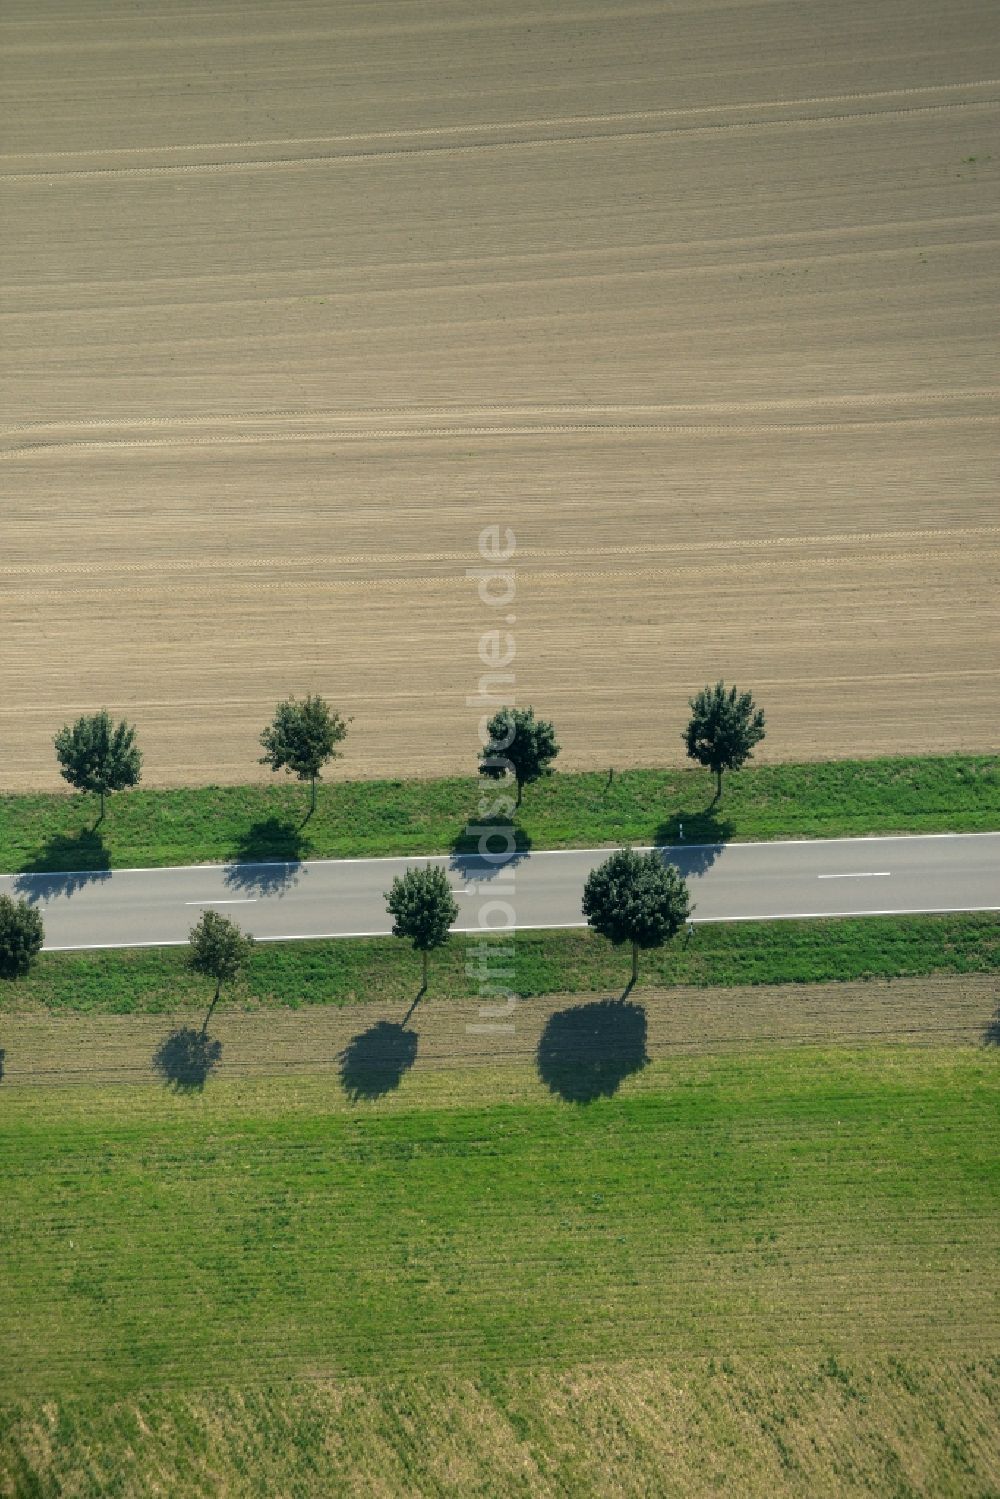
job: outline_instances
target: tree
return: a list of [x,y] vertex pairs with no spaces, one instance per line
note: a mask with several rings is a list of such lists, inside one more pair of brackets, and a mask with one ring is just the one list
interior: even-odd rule
[[233,921],[211,909],[206,909],[190,933],[189,961],[195,971],[216,981],[215,992],[202,1028],[202,1036],[206,1033],[208,1024],[220,996],[222,983],[234,981],[249,958],[254,944],[254,939],[243,932]]
[[706,687],[688,702],[693,715],[683,735],[689,757],[712,770],[716,776],[716,802],[722,797],[722,771],[739,769],[752,755],[753,748],[764,738],[764,713],[755,706],[751,693],[738,693],[735,685],[727,690],[723,682],[719,681],[712,687]]
[[295,774],[299,780],[311,782],[310,817],[315,810],[318,780],[323,766],[338,754],[335,746],[345,738],[350,719],[345,719],[320,696],[307,695],[301,702],[291,697],[277,706],[273,721],[261,734],[260,740],[265,752],[258,763],[270,765],[275,772],[284,768]]
[[675,866],[665,865],[657,851],[642,854],[626,847],[615,852],[588,876],[584,891],[582,908],[590,926],[617,946],[625,942],[633,944],[632,984],[638,979],[638,950],[658,947],[675,935],[686,922],[692,909],[688,887]]
[[77,790],[99,794],[100,800],[100,821],[105,815],[105,794],[138,784],[141,773],[142,755],[135,742],[135,727],[123,720],[115,726],[106,708],[97,714],[80,717],[74,724],[65,726],[55,735],[54,745],[62,776]]
[[393,936],[410,939],[414,948],[422,954],[422,992],[426,991],[428,979],[428,953],[448,940],[450,926],[460,913],[444,870],[438,866],[410,867],[403,875],[395,878],[390,889],[386,894],[387,910],[394,917]]
[[504,706],[486,725],[490,740],[480,752],[479,774],[499,781],[509,772],[514,775],[517,787],[516,805],[520,806],[524,785],[532,783],[549,772],[551,762],[558,755],[560,747],[556,741],[554,728],[551,722],[535,718],[533,708],[519,709]]
[[10,976],[27,973],[34,958],[41,948],[44,935],[43,923],[39,911],[25,899],[15,900],[3,893],[0,897],[0,972]]

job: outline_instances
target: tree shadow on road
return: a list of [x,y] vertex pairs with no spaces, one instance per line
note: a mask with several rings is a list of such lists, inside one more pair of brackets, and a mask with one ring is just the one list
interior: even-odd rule
[[1000,1007],[999,1005],[995,1013],[983,1034],[983,1044],[987,1046],[993,1046],[1000,1047]]
[[279,895],[295,884],[305,871],[303,861],[311,846],[301,831],[301,827],[287,819],[271,817],[253,824],[241,835],[226,867],[224,878],[227,888],[260,895]]
[[218,1065],[222,1054],[222,1043],[204,1031],[185,1026],[172,1031],[161,1043],[152,1057],[152,1065],[175,1093],[202,1091],[210,1075]]
[[584,1004],[554,1013],[547,1022],[538,1045],[536,1063],[541,1079],[551,1091],[570,1102],[588,1103],[598,1098],[612,1096],[626,1078],[646,1066],[647,1022],[645,1008],[623,997]]
[[24,863],[12,882],[15,893],[33,903],[50,900],[61,896],[70,897],[87,885],[108,880],[111,876],[110,855],[99,831],[89,827],[76,834],[58,834],[51,836],[30,860]]
[[507,818],[490,818],[471,825],[477,830],[471,833],[468,826],[453,840],[448,868],[460,875],[463,880],[481,883],[497,879],[506,871],[515,869],[531,851],[532,841],[528,834]]
[[682,811],[660,824],[655,830],[654,839],[655,846],[664,850],[666,862],[676,865],[684,878],[702,874],[713,865],[732,836],[733,824],[729,819],[718,816],[710,808],[697,812]]
[[341,1084],[352,1102],[375,1099],[399,1087],[404,1075],[413,1065],[417,1055],[418,1041],[416,1033],[395,1022],[380,1021],[352,1039],[339,1057]]

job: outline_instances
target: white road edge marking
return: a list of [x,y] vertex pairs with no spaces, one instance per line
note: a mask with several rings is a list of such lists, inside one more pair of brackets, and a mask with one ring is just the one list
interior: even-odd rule
[[817,879],[865,878],[874,877],[891,877],[891,872],[858,872],[856,873],[836,873],[822,874],[816,875]]
[[[303,868],[312,865],[350,865],[425,862],[450,863],[455,854],[411,854],[389,856],[298,860],[248,861],[151,866],[129,866],[106,871],[52,871],[38,872],[10,871],[0,872],[0,879],[49,879],[60,876],[101,873],[116,874],[143,873],[162,874],[177,870],[208,872],[233,868]],[[949,832],[845,836],[829,838],[803,838],[705,843],[682,842],[658,845],[635,845],[636,851],[685,851],[716,848],[728,850],[780,847],[820,847],[846,843],[891,842],[911,842],[919,840],[952,840],[1000,837],[1000,830],[961,833]],[[621,847],[623,840],[594,847],[536,850],[519,854],[520,859],[552,855],[591,853],[607,853]],[[479,855],[471,853],[456,857],[476,859]]]

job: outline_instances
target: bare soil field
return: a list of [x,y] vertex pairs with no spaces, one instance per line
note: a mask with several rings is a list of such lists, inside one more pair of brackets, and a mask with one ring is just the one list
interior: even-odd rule
[[[259,776],[257,735],[279,697],[320,690],[354,719],[343,768],[351,775],[456,772],[475,761],[480,634],[513,621],[517,698],[556,720],[567,768],[679,760],[686,697],[718,675],[754,687],[770,718],[763,759],[995,748],[1000,647],[996,333],[1000,38],[989,0],[650,4],[579,0],[542,7],[324,3],[169,5],[9,0],[3,25],[6,130],[1,148],[4,428],[0,441],[0,724],[6,789],[57,785],[50,736],[71,715],[105,704],[139,722],[150,783],[242,782]],[[498,611],[476,595],[477,535],[490,524],[515,532],[516,600]]]

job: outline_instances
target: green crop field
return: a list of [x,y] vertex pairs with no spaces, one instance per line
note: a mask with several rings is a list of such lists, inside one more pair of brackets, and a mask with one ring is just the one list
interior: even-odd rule
[[[738,1461],[752,1493],[779,1481],[796,1493],[839,1464],[874,1493],[995,1493],[1000,1372],[995,1274],[1000,1248],[999,1080],[994,1049],[980,1045],[994,1002],[988,982],[930,980],[938,1028],[915,1046],[902,1011],[874,1043],[869,1028],[896,985],[843,985],[843,1003],[814,1006],[823,1023],[792,1043],[788,991],[760,991],[737,1025],[726,1000],[732,1046],[724,1053],[696,1040],[713,992],[689,997],[686,1050],[664,1040],[674,997],[571,1005],[535,1017],[530,1055],[498,1038],[486,1063],[447,1002],[415,1017],[412,1048],[401,1064],[344,1046],[337,1074],[321,1069],[315,1034],[291,1073],[274,1050],[276,1015],[245,1016],[259,1070],[217,1074],[201,1091],[101,1081],[99,1061],[113,1034],[150,1036],[151,1017],[14,1016],[11,1061],[34,1027],[51,1049],[32,1071],[10,1070],[0,1102],[0,1266],[0,1493],[300,1493],[310,1491],[568,1493],[618,1463],[622,1492],[638,1492],[677,1453],[678,1492],[707,1492]],[[289,1014],[285,1027],[331,1017],[371,1030],[371,1010]],[[964,1045],[947,1027],[968,1027],[970,994],[978,1023]]]
[[[438,853],[477,845],[467,832],[498,793],[472,776],[447,779],[331,782],[320,787],[318,809],[307,821],[308,789],[283,780],[273,785],[132,791],[109,798],[107,816],[97,828],[95,799],[66,793],[0,796],[0,869],[50,871],[244,860]],[[520,847],[554,848],[677,842],[681,832],[687,842],[951,831],[990,831],[1000,828],[1000,774],[995,757],[953,756],[754,766],[727,777],[722,801],[713,806],[713,777],[703,770],[631,770],[615,774],[555,773],[527,789],[516,819]]]

